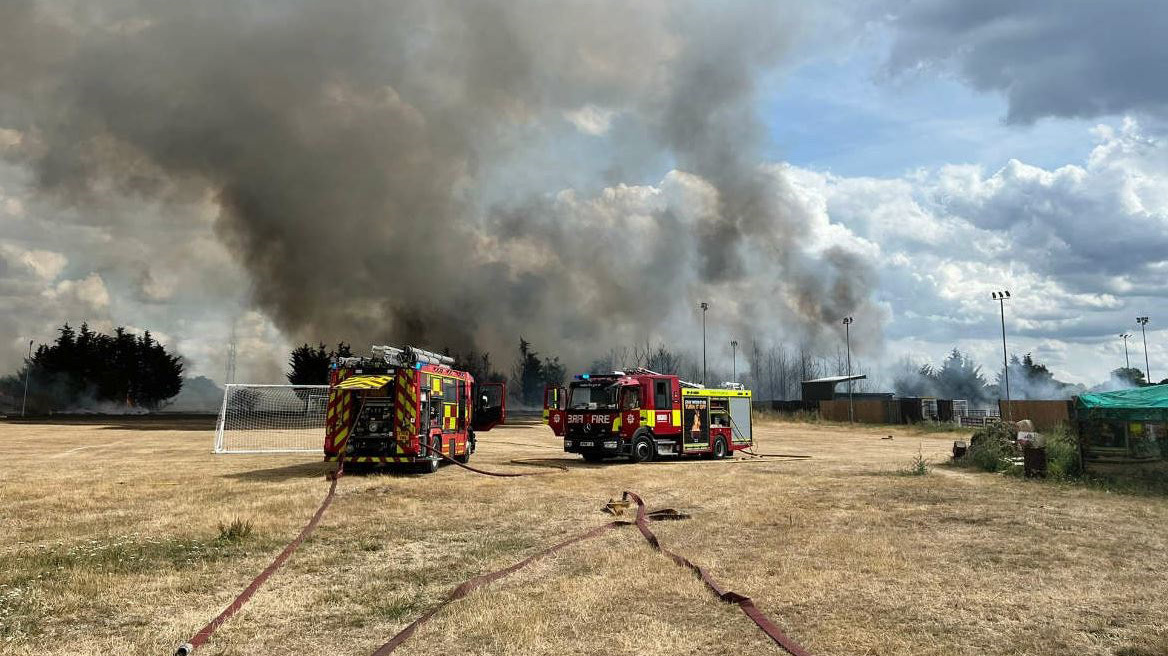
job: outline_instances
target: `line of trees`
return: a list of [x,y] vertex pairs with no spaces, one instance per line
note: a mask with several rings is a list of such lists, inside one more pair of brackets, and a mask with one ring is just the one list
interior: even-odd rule
[[[831,355],[816,354],[806,347],[791,348],[784,344],[772,345],[763,349],[756,343],[738,354],[738,368],[727,368],[723,365],[707,366],[706,381],[709,386],[716,386],[729,381],[740,382],[753,391],[755,400],[795,400],[801,398],[801,381],[820,377],[845,374],[847,370],[847,355],[842,349]],[[702,364],[699,358],[668,349],[662,342],[655,345],[647,342],[636,346],[611,348],[604,356],[593,361],[589,371],[600,372],[641,367],[664,374],[678,375],[682,379],[700,383],[703,378]],[[858,358],[852,357],[851,373],[871,376],[870,368]],[[879,380],[862,380],[855,383],[853,390],[859,394],[879,386]]]
[[[904,360],[894,369],[890,385],[875,376],[870,366],[853,356],[850,372],[869,377],[854,384],[853,390],[858,393],[890,390],[900,396],[927,396],[967,400],[976,405],[988,405],[1005,395],[999,391],[1005,376],[1000,368],[991,383],[983,369],[967,354],[955,347],[939,365]],[[738,355],[741,366],[736,373],[719,366],[707,369],[707,383],[713,387],[734,377],[753,391],[758,400],[796,400],[801,398],[801,381],[847,373],[847,354],[841,349],[830,355],[812,352],[807,346],[772,345],[762,348],[755,343]],[[468,371],[479,381],[508,381],[511,399],[524,407],[542,406],[543,389],[548,385],[563,385],[570,376],[558,356],[544,356],[522,336],[509,375],[497,371],[489,353],[472,351],[454,355],[456,368]],[[701,360],[664,346],[648,343],[610,348],[603,356],[592,361],[589,372],[603,372],[641,367],[700,383],[702,379]],[[1027,354],[1012,356],[1009,363],[1011,399],[1063,399],[1087,391],[1083,386],[1058,381],[1048,367]],[[329,352],[322,343],[315,347],[304,344],[291,353],[288,378],[292,384],[326,384],[328,360],[338,354],[350,355],[349,346],[343,343]],[[1115,389],[1146,384],[1142,370],[1122,368],[1113,371],[1111,381],[1092,389]]]
[[134,408],[155,412],[182,390],[184,365],[181,357],[170,353],[147,330],[138,336],[119,326],[112,334],[96,333],[84,322],[77,331],[68,324],[61,325],[54,343],[40,345],[19,373],[0,379],[0,389],[9,398],[22,398],[26,374],[29,378],[28,411],[34,414],[74,410],[120,410]]

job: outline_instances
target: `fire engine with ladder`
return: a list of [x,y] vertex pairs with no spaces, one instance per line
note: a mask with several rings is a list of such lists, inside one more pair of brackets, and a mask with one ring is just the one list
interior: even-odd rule
[[505,422],[505,383],[477,383],[470,373],[451,368],[454,358],[420,349],[408,347],[373,346],[373,357],[338,357],[330,366],[329,396],[326,417],[325,460],[366,465],[411,464],[426,472],[436,471],[442,455],[466,463],[475,449],[475,433],[487,431]]
[[564,452],[579,453],[589,462],[624,456],[636,462],[645,462],[664,456],[700,456],[718,458],[730,457],[734,451],[752,448],[751,392],[736,384],[725,389],[709,388],[668,375],[640,368],[625,372],[578,374],[567,388],[552,386],[545,389],[544,418],[556,435],[564,438]]

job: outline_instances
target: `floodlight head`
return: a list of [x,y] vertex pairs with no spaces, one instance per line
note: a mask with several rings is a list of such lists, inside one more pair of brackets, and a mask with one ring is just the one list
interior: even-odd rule
[[1130,333],[1128,333],[1124,332],[1126,333],[1121,333],[1119,336],[1122,338],[1127,339],[1125,338],[1129,338],[1133,335]]
[[1149,321],[1149,318],[1145,316],[1141,317],[1137,317],[1137,323],[1142,325],[1146,325]]
[[853,323],[854,319],[850,316],[843,318],[842,323],[846,325]]
[[1011,295],[1009,291],[1008,290],[1004,291],[1005,298],[1010,298]]
[[700,308],[704,311],[708,310],[709,306],[710,305],[706,302],[701,302],[700,304]]
[[730,344],[731,344],[732,347],[737,347],[738,343],[738,341],[736,340],[731,340]]

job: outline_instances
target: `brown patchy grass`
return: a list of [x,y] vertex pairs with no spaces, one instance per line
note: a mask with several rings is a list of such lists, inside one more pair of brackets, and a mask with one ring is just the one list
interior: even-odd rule
[[[341,480],[337,500],[312,538],[200,654],[366,655],[469,576],[509,565],[536,550],[609,519],[599,508],[626,488],[639,492],[652,507],[673,506],[694,514],[690,521],[653,525],[664,543],[703,565],[730,588],[748,596],[815,654],[1121,654],[1139,656],[1168,652],[1168,501],[933,467],[927,476],[898,476],[918,452],[935,463],[945,460],[952,438],[898,427],[869,428],[770,422],[756,425],[760,451],[810,454],[813,460],[593,466],[561,453],[548,428],[526,423],[481,436],[475,464],[511,470],[510,458],[567,458],[568,474],[512,480],[480,477],[449,466],[430,476],[354,475]],[[210,420],[127,421],[0,425],[0,654],[166,654],[222,609],[302,526],[327,490],[316,457],[212,456]],[[774,654],[780,651],[738,611],[712,597],[693,576],[652,551],[633,529],[625,528],[572,547],[446,608],[401,649],[402,654]],[[220,525],[250,521],[251,533],[237,539],[221,538]]]

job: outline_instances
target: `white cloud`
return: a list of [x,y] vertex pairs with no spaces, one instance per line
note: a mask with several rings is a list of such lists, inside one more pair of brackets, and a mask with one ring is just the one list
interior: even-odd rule
[[61,281],[54,286],[45,290],[42,294],[47,300],[69,306],[75,312],[81,312],[84,319],[88,313],[99,312],[104,313],[110,304],[110,295],[101,276],[95,272],[82,279]]
[[38,280],[46,282],[55,280],[64,269],[68,262],[67,257],[60,253],[44,250],[26,250],[13,243],[0,242],[0,258],[7,263],[6,268],[20,266],[26,274],[30,274]]
[[20,146],[23,141],[23,135],[20,131],[12,129],[0,128],[0,148],[14,148]]
[[582,133],[594,136],[602,136],[609,131],[612,120],[616,113],[613,109],[599,107],[589,104],[573,110],[565,111],[562,115]]
[[1128,118],[1119,127],[1103,126],[1093,131],[1098,142],[1085,162],[1045,170],[1013,159],[992,173],[975,166],[950,165],[897,178],[845,178],[804,170],[794,170],[792,179],[821,197],[834,229],[846,228],[875,247],[881,282],[879,294],[893,309],[889,355],[896,359],[903,348],[918,353],[927,344],[935,361],[956,344],[988,358],[987,367],[1000,357],[998,306],[989,298],[992,290],[1011,289],[1014,298],[1007,306],[1007,331],[1011,352],[1041,354],[1061,378],[1088,383],[1104,380],[1108,371],[1123,364],[1112,353],[1114,336],[1130,326],[1135,315],[1164,304],[1167,294],[1162,282],[1168,266],[1168,145],[1142,133],[1139,124]]
[[21,200],[16,198],[4,198],[2,205],[3,211],[12,217],[19,218],[23,216],[25,212],[23,204]]

